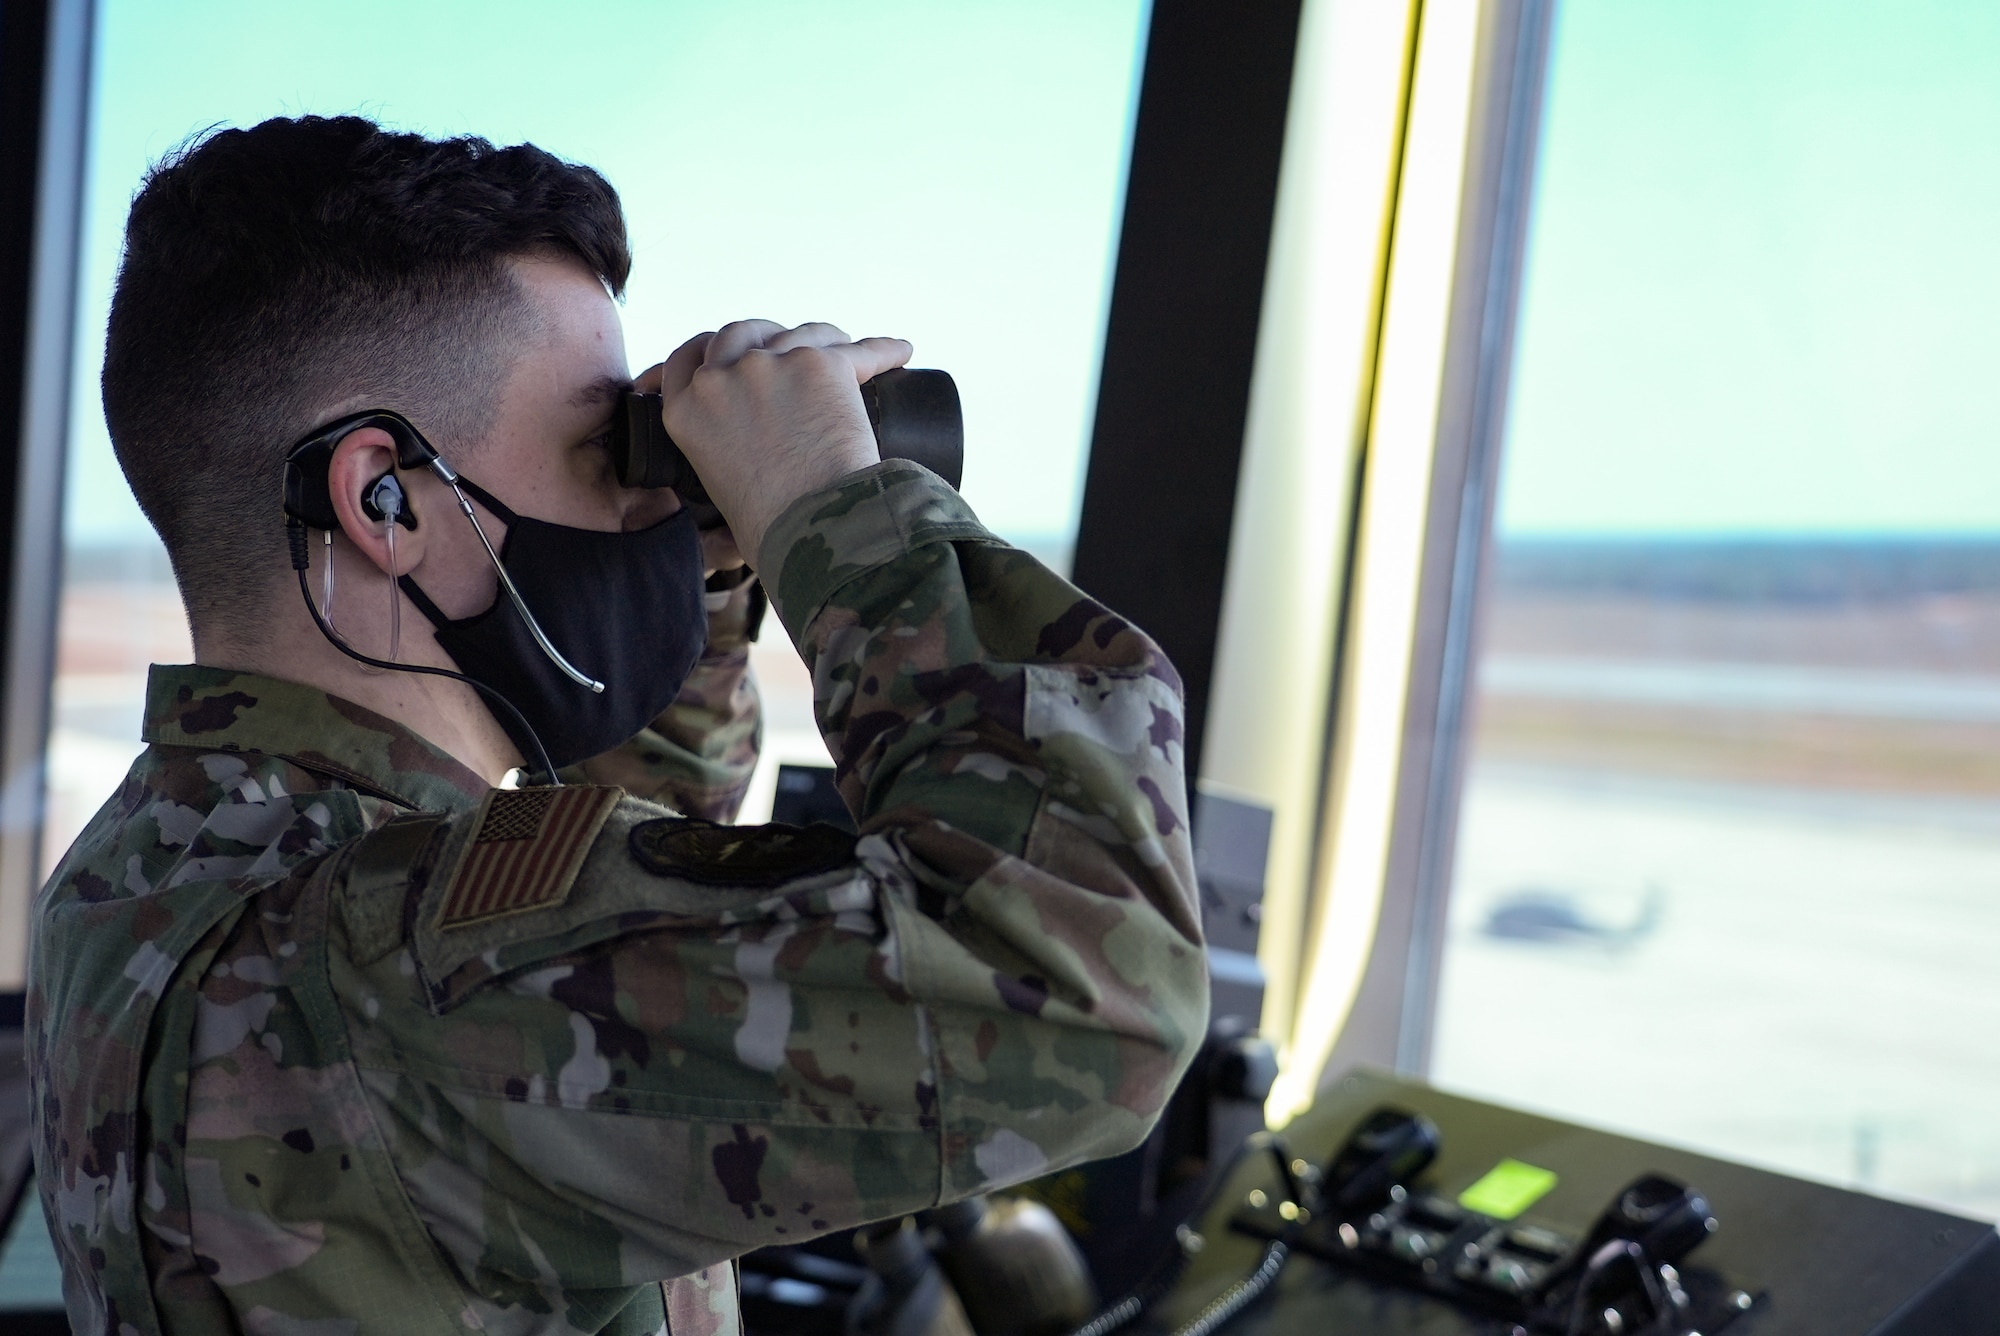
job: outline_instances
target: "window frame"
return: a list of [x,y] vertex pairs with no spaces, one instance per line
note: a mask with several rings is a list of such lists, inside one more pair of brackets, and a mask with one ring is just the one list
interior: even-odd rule
[[26,979],[28,909],[38,885],[61,564],[63,482],[74,350],[95,10],[94,0],[12,0],[0,8],[0,137],[6,145],[0,159],[0,279],[0,366],[19,366],[20,378],[0,391],[0,474],[13,480],[12,509],[0,520],[0,759],[0,992],[20,990]]

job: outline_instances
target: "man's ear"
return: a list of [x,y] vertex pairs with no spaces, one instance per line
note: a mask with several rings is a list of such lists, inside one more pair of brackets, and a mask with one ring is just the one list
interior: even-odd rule
[[[347,434],[337,444],[330,459],[328,475],[332,504],[346,538],[381,570],[390,574],[390,550],[388,532],[391,522],[380,517],[380,509],[370,503],[384,474],[394,472],[396,460],[395,443],[388,433],[376,427],[363,427]],[[409,573],[423,558],[424,528],[399,525],[395,540],[395,576]],[[405,485],[402,504],[407,513],[414,504]]]

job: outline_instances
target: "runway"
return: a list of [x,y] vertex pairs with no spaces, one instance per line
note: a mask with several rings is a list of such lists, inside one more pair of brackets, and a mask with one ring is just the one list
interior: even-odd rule
[[1849,716],[1876,719],[2000,722],[2000,677],[1959,673],[1717,662],[1633,662],[1580,657],[1492,656],[1479,666],[1480,688],[1488,695],[1566,701],[1592,701],[1729,710],[1778,710],[1793,714]]

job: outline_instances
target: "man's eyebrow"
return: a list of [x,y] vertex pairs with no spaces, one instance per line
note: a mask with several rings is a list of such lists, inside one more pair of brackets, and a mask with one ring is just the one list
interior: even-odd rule
[[631,382],[607,375],[598,378],[575,391],[570,397],[570,405],[580,409],[598,408],[614,403],[631,389]]

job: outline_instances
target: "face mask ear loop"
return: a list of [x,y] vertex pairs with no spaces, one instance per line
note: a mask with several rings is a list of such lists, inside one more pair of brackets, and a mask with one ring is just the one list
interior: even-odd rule
[[503,588],[542,652],[570,679],[595,693],[603,693],[605,685],[574,668],[551,643],[516,588],[478,519],[473,506],[460,487],[457,475],[442,459],[434,456],[427,462],[434,474],[450,488],[488,555]]

